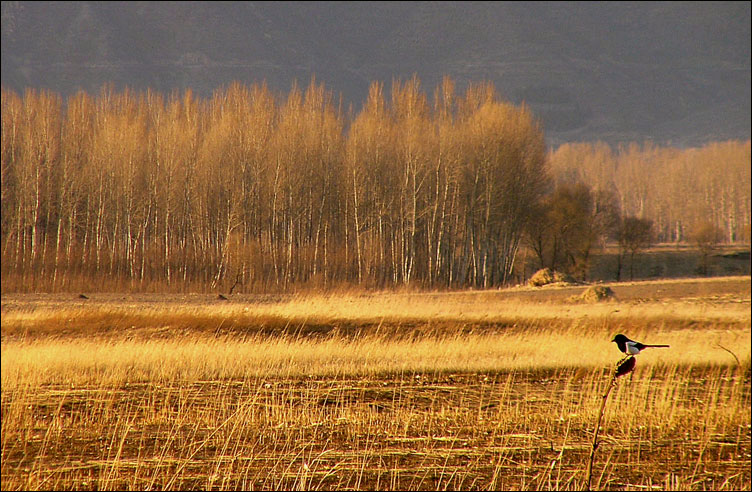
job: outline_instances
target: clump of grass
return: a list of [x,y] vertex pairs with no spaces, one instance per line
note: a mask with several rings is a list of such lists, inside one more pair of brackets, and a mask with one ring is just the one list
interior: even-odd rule
[[591,286],[585,289],[583,293],[573,298],[575,300],[580,300],[586,302],[602,302],[612,300],[615,298],[615,293],[610,287],[598,285],[596,286]]
[[573,276],[566,273],[552,270],[549,268],[544,268],[534,273],[528,281],[528,285],[535,287],[538,287],[555,283],[563,283],[568,284],[576,282]]

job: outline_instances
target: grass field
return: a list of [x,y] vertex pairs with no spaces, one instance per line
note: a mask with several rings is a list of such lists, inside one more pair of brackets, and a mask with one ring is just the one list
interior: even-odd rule
[[2,296],[2,489],[389,489],[412,490],[479,489],[584,489],[595,422],[619,352],[610,340],[619,331],[646,343],[667,343],[672,347],[640,353],[634,374],[621,379],[608,400],[593,469],[593,488],[633,490],[746,490],[750,488],[750,277],[623,283],[612,285],[617,299],[597,304],[577,299],[584,287],[548,287],[450,293],[342,293],[323,296],[232,296],[227,302],[210,295],[127,295],[90,293],[87,301],[72,295],[15,294]]

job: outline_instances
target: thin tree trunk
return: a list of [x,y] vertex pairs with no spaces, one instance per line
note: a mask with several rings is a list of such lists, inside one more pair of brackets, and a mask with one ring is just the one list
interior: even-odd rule
[[362,263],[360,239],[359,210],[356,176],[355,174],[355,170],[353,170],[353,176],[354,218],[354,232],[356,243],[356,257],[358,265],[357,270],[357,277],[359,286],[362,282]]

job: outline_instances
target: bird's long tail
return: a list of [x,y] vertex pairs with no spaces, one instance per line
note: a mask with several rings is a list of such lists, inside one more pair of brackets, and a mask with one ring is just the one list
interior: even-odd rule
[[658,348],[667,348],[670,346],[668,345],[644,345],[645,347]]

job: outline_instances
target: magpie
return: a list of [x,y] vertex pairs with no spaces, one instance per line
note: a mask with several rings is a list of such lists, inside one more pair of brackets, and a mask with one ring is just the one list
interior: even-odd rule
[[669,347],[669,345],[649,345],[643,344],[639,342],[631,340],[623,334],[617,334],[612,341],[616,343],[620,351],[628,355],[636,355],[646,348],[653,347]]

